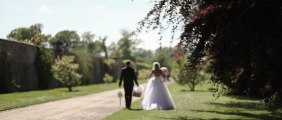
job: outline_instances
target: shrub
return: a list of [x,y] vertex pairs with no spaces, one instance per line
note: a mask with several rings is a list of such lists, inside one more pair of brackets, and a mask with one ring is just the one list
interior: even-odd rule
[[79,66],[78,64],[74,63],[74,56],[64,56],[60,59],[56,59],[55,62],[52,66],[52,71],[55,77],[56,78],[61,82],[65,84],[68,88],[69,91],[72,91],[72,86],[81,82],[81,75],[77,73]]
[[49,87],[50,81],[52,78],[51,66],[52,66],[54,60],[52,52],[52,50],[46,48],[40,47],[39,49],[38,47],[38,52],[35,59],[35,67],[37,72],[38,80],[38,88],[41,89],[48,89]]
[[105,76],[103,78],[104,82],[108,83],[113,82],[113,77],[107,73],[103,75]]

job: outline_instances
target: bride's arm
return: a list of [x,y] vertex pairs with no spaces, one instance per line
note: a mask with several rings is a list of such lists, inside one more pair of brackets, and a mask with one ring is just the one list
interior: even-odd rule
[[166,75],[165,75],[163,71],[162,70],[161,75],[165,78]]
[[161,74],[163,77],[163,82],[167,81],[166,80],[166,76],[162,70]]
[[153,73],[153,70],[152,70],[149,76],[150,79]]

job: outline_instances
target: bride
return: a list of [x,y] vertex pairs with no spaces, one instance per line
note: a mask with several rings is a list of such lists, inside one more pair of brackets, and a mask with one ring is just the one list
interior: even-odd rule
[[176,107],[173,101],[169,91],[167,87],[165,86],[163,82],[164,80],[164,76],[165,76],[163,72],[160,68],[160,64],[157,62],[156,61],[153,65],[153,69],[150,75],[150,80],[149,80],[144,94],[144,98],[141,105],[142,109],[146,110],[150,110],[155,109],[164,110],[175,109]]

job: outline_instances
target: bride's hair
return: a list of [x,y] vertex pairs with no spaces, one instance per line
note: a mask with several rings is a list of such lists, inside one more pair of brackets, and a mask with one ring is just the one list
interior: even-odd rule
[[160,63],[159,62],[155,62],[154,61],[152,70],[159,70],[160,68]]

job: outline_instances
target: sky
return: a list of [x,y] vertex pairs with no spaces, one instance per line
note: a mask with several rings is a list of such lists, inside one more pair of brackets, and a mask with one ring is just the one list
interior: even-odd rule
[[[0,38],[5,38],[13,29],[21,27],[28,27],[33,24],[40,23],[44,25],[43,32],[45,34],[50,34],[53,36],[60,31],[65,30],[74,30],[80,35],[85,32],[90,31],[97,36],[106,36],[108,37],[106,45],[108,45],[113,42],[117,42],[121,37],[120,31],[124,29],[131,31],[135,30],[138,26],[138,22],[141,21],[152,7],[153,5],[152,0],[0,0]],[[159,37],[157,33],[159,31],[154,31],[150,30],[149,32],[144,32],[140,34],[137,38],[144,41],[137,46],[146,49],[154,50],[160,47],[159,43]],[[169,36],[164,36],[163,40],[161,41],[162,47],[169,47],[174,45],[178,42],[175,39],[172,44]]]

